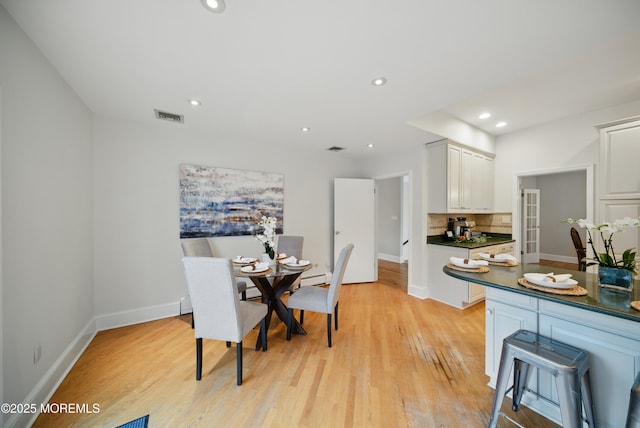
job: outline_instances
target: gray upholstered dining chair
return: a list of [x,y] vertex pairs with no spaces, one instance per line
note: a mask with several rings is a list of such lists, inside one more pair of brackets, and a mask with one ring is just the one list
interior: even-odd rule
[[231,259],[204,257],[185,257],[181,260],[192,304],[195,323],[196,353],[196,380],[200,380],[202,375],[202,339],[209,339],[226,341],[229,347],[231,342],[236,342],[237,366],[237,386],[242,384],[242,342],[244,338],[257,324],[261,324],[262,345],[265,352],[267,343],[266,330],[266,316],[268,309],[266,304],[242,301],[239,299]]
[[[209,243],[209,240],[205,238],[195,238],[197,239],[182,240],[181,243],[184,257],[214,257],[214,254]],[[247,285],[245,281],[238,281],[237,286],[238,290],[242,297],[242,300],[246,300],[246,295]]]
[[331,318],[335,311],[335,329],[338,330],[338,308],[340,291],[345,271],[352,251],[354,247],[353,244],[347,244],[341,251],[336,264],[329,287],[319,287],[315,286],[303,287],[294,294],[290,296],[287,303],[288,307],[287,330],[286,338],[290,341],[291,335],[291,327],[294,309],[300,309],[300,323],[303,323],[304,310],[308,310],[327,314],[328,347],[332,347]]
[[[298,259],[302,259],[302,253],[304,238],[303,236],[283,235],[279,235],[277,238],[276,252],[279,254],[285,253],[288,256],[292,256]],[[296,289],[300,287],[301,280],[299,277],[292,285],[290,291],[294,291]]]

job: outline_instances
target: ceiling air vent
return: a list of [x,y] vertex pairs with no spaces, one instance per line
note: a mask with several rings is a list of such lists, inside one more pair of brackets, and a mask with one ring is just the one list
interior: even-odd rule
[[184,117],[183,115],[175,114],[154,109],[155,116],[157,119],[164,120],[177,123],[184,123]]
[[336,146],[333,146],[327,149],[329,151],[338,152],[344,150],[345,150],[345,148]]

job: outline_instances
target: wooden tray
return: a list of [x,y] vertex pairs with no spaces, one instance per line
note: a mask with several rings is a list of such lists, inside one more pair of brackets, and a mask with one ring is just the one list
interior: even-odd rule
[[451,269],[464,272],[479,273],[484,273],[489,272],[489,267],[487,266],[481,266],[477,268],[465,268],[459,267],[451,263],[447,263],[449,264],[445,265]]
[[583,296],[588,294],[588,291],[584,288],[576,284],[573,288],[563,289],[540,286],[532,283],[523,278],[518,279],[518,283],[524,287],[536,290],[553,294],[575,296]]

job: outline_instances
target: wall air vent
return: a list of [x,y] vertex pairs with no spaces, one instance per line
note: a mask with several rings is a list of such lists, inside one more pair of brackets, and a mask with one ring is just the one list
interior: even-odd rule
[[329,151],[338,152],[344,150],[345,150],[345,148],[336,146],[332,146],[327,149]]
[[184,116],[182,115],[166,112],[155,109],[154,110],[155,116],[157,119],[164,120],[177,123],[184,123]]

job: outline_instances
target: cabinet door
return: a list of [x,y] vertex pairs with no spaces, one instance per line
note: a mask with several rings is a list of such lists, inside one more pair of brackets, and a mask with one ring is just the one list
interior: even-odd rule
[[[640,341],[631,339],[615,332],[601,330],[571,321],[564,320],[541,314],[539,322],[541,334],[584,350],[589,354],[590,378],[593,400],[596,407],[595,411],[599,426],[616,427],[625,427],[626,416],[629,400],[629,392],[640,367]],[[540,372],[538,393],[554,402],[558,402],[555,383],[549,374]]]
[[466,212],[474,210],[474,203],[473,199],[474,193],[474,171],[477,167],[474,159],[476,155],[472,152],[467,150],[463,150],[460,170],[461,180],[460,192],[461,194],[461,208]]
[[[503,339],[516,331],[520,329],[525,329],[535,332],[537,331],[537,312],[524,309],[487,299],[485,304],[486,312],[486,340],[485,344],[486,348],[485,372],[490,378],[489,384],[494,388],[497,379],[497,375],[502,348]],[[535,392],[535,376],[533,372],[528,387]]]
[[461,174],[462,168],[462,149],[456,146],[449,145],[447,151],[447,173],[448,209],[449,212],[459,212],[462,208],[462,178]]
[[[601,222],[607,221],[611,222],[616,219],[621,219],[626,217],[635,218],[640,217],[640,200],[602,200],[600,206],[600,216]],[[640,249],[640,229],[636,228],[629,228],[621,232],[615,233],[615,245],[614,249],[617,257],[621,257],[625,249],[631,248]],[[594,237],[594,241],[602,247],[601,240]],[[637,252],[636,262],[640,262],[640,257]],[[598,251],[604,251],[604,248],[598,248]]]
[[637,166],[637,162],[640,157],[640,121],[633,121],[604,128],[600,130],[600,163],[602,171],[600,175],[601,199],[633,199],[640,198],[640,170]]

